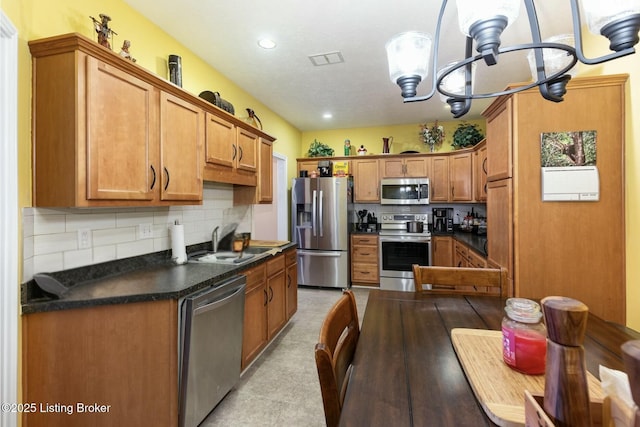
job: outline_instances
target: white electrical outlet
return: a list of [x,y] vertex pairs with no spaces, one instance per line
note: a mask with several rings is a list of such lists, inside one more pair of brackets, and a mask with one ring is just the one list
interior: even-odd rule
[[91,248],[92,244],[91,234],[91,230],[89,229],[78,229],[77,232],[78,248],[81,249],[86,249]]
[[139,224],[138,227],[138,239],[149,239],[153,238],[152,224],[148,223],[144,223],[146,224]]

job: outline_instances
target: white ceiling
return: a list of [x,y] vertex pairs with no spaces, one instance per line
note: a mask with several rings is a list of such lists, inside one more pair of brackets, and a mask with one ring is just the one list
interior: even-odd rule
[[[437,95],[427,102],[403,104],[399,87],[389,81],[385,44],[392,36],[403,31],[416,30],[435,34],[435,25],[441,1],[429,0],[332,0],[314,1],[292,0],[124,0],[129,4],[273,111],[302,131],[417,123],[436,120],[451,120],[452,116]],[[490,69],[478,62],[476,90],[484,93],[503,89],[507,84],[531,80],[524,52],[502,55],[499,64]],[[556,34],[572,32],[569,1],[539,0],[536,4],[543,39]],[[445,14],[438,65],[464,57],[464,39],[458,28],[455,2],[450,1]],[[517,21],[504,32],[502,39],[503,46],[530,42],[530,33],[524,3]],[[308,57],[312,55],[340,51],[345,63],[315,67]],[[462,118],[478,118],[491,99],[474,100],[471,112]],[[276,41],[277,47],[271,51],[257,47],[257,40],[266,36]],[[430,91],[430,82],[423,82],[418,89],[419,95]],[[240,116],[247,106],[236,106],[236,114]],[[332,112],[333,119],[323,119],[324,112]]]

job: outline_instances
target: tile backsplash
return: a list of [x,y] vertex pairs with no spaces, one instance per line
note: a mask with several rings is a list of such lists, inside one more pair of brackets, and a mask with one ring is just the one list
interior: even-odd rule
[[177,221],[184,225],[186,246],[211,240],[211,233],[214,227],[235,222],[239,224],[237,231],[252,231],[252,206],[233,206],[233,185],[205,183],[202,205],[140,208],[53,209],[47,208],[24,208],[22,213],[23,225],[23,281],[30,280],[35,273],[58,271],[171,249],[169,226]]

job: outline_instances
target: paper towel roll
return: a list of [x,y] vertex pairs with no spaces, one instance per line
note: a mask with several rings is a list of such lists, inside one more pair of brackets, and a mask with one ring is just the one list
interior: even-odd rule
[[171,238],[172,256],[172,260],[178,264],[183,264],[187,262],[187,258],[184,237],[184,226],[181,224],[175,224],[171,226]]

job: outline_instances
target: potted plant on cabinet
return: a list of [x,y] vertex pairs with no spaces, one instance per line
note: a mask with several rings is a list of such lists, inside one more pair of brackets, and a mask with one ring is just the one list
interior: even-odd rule
[[452,137],[453,141],[451,145],[456,149],[459,149],[474,146],[484,138],[484,136],[480,131],[477,124],[471,124],[464,122],[459,124],[457,128],[454,132]]

